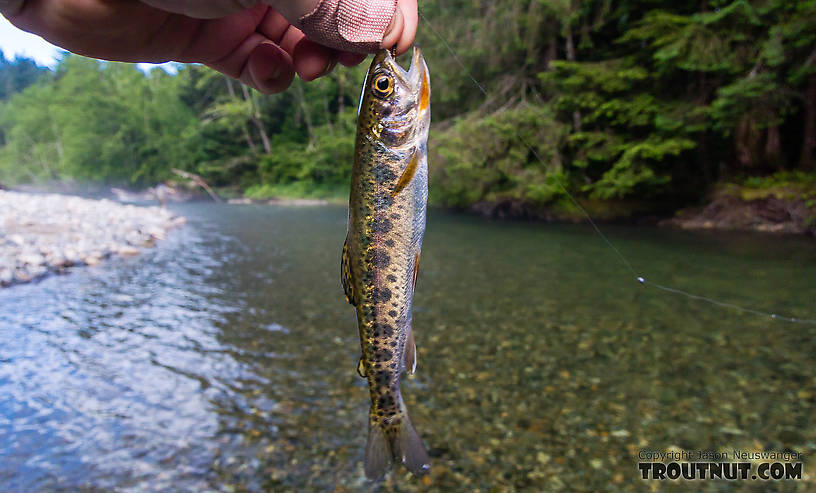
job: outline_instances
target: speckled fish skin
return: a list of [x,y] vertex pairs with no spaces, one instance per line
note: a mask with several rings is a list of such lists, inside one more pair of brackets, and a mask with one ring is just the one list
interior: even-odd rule
[[430,86],[428,70],[420,50],[414,47],[411,69],[405,72],[385,49],[376,54],[366,77],[361,97],[349,207],[348,233],[344,247],[341,274],[347,299],[356,309],[362,352],[358,372],[367,378],[370,389],[369,435],[365,455],[365,473],[371,480],[385,476],[393,462],[401,462],[417,476],[430,470],[429,459],[422,442],[410,421],[400,393],[400,380],[404,371],[413,372],[416,366],[416,353],[412,331],[412,303],[425,224],[427,197],[427,139],[430,120]]

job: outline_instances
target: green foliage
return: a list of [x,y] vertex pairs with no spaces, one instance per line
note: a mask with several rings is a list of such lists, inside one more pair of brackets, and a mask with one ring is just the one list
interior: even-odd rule
[[800,188],[804,190],[809,190],[812,194],[816,195],[816,173],[809,173],[801,171],[784,171],[765,176],[758,176],[746,177],[738,182],[742,187],[758,190],[765,190],[775,188]]
[[314,132],[322,137],[309,144],[295,141],[291,142],[279,137],[273,140],[275,152],[262,158],[259,165],[260,178],[263,183],[286,184],[297,182],[316,184],[346,184],[350,176],[354,155],[354,144],[356,112],[353,108],[347,108],[331,129],[326,125],[315,127]]
[[2,52],[0,52],[0,101],[8,99],[12,95],[21,91],[35,82],[42,76],[49,73],[48,69],[36,65],[35,61],[24,57],[18,57],[13,60],[7,60]]
[[[546,107],[526,105],[495,113],[485,118],[475,114],[459,119],[451,128],[435,132],[429,144],[431,155],[431,198],[448,206],[465,207],[478,202],[493,202],[505,200],[516,200],[533,203],[546,203],[557,198],[563,193],[556,180],[564,180],[562,158],[559,148],[566,135],[566,126],[553,120],[551,111]],[[525,142],[548,164],[542,166]]]
[[[698,2],[579,0],[481,0],[423,3],[418,38],[431,71],[433,120],[430,145],[431,197],[436,203],[459,207],[505,201],[562,210],[569,207],[563,187],[586,204],[683,203],[698,201],[718,180],[747,176],[777,176],[783,170],[816,169],[816,0],[714,0]],[[0,181],[86,180],[147,185],[172,177],[173,166],[198,173],[214,185],[260,198],[276,196],[334,196],[347,185],[352,163],[356,105],[366,64],[351,69],[339,67],[331,75],[306,84],[297,80],[286,93],[266,97],[198,64],[180,67],[175,76],[156,70],[147,75],[126,64],[94,62],[69,54],[53,73],[44,74],[27,61],[0,61],[0,153]]]
[[39,180],[96,180],[114,183],[150,184],[169,176],[169,166],[183,166],[188,149],[177,138],[195,119],[174,94],[172,77],[155,72],[147,77],[131,65],[104,63],[69,55],[62,61],[54,79],[38,83],[15,95],[5,104],[1,123],[7,142],[0,154],[0,171],[8,182]]

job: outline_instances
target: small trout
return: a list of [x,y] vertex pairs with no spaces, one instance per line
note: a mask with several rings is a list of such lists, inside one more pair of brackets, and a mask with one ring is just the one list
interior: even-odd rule
[[416,367],[416,351],[412,329],[412,304],[426,219],[427,190],[427,141],[430,119],[430,87],[428,70],[420,50],[415,47],[410,71],[404,71],[388,51],[382,50],[374,57],[364,82],[359,109],[354,164],[352,173],[349,209],[348,231],[342,254],[341,277],[347,300],[356,308],[362,354],[357,371],[368,380],[370,391],[369,433],[365,453],[365,474],[371,479],[382,478],[394,462],[401,462],[417,476],[430,470],[429,459],[422,442],[410,421],[400,393],[400,380],[404,370],[413,373]]

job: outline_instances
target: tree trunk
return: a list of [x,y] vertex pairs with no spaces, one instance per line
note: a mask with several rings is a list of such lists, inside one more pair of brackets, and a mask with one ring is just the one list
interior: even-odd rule
[[245,101],[250,105],[250,120],[256,128],[261,138],[265,154],[271,154],[272,152],[270,140],[265,130],[257,104],[246,86],[242,84],[242,90]]
[[304,121],[307,127],[307,131],[309,136],[309,147],[312,147],[315,137],[314,130],[312,125],[311,116],[306,105],[305,99],[305,95],[301,84],[295,84],[295,94],[297,98],[301,111],[303,115]]
[[767,128],[765,151],[766,159],[767,163],[775,169],[777,169],[784,166],[781,153],[781,141],[778,124]]
[[[528,6],[525,19],[527,24],[525,31],[525,40],[524,42],[526,54],[526,58],[525,63],[532,67],[538,59],[537,52],[538,43],[536,42],[540,24],[539,0],[531,0]],[[545,58],[545,67],[548,62]]]
[[[576,52],[574,43],[573,34],[571,26],[567,23],[566,30],[566,45],[567,59],[572,62],[576,61]],[[580,132],[582,123],[581,120],[581,113],[577,110],[573,112],[573,124],[575,132]]]
[[331,114],[329,106],[329,98],[327,94],[323,92],[323,103],[326,121],[328,130],[331,135],[335,134],[334,133],[333,125],[331,119]]
[[753,147],[755,134],[753,122],[749,117],[743,117],[737,126],[734,136],[734,141],[736,157],[739,164],[742,168],[750,168],[753,163]]
[[547,50],[545,53],[544,69],[549,71],[550,67],[550,63],[554,60],[556,60],[558,55],[557,36],[557,22],[554,18],[550,24],[550,28],[547,45]]
[[[245,125],[241,125],[242,133],[244,137],[251,152],[254,152],[255,148],[255,144],[250,134]],[[230,78],[225,76],[224,78],[226,83],[227,89],[232,100],[237,98],[232,82]]]
[[808,85],[805,94],[804,130],[802,146],[800,158],[800,166],[806,170],[816,170],[816,74],[811,74],[808,80]]
[[344,89],[345,83],[344,85],[345,78],[343,73],[337,73],[338,92],[338,96],[337,100],[338,104],[338,109],[337,113],[339,117],[344,113]]

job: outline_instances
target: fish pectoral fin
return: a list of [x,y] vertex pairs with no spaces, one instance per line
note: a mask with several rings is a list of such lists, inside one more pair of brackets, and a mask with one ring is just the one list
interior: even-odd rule
[[362,355],[358,362],[357,368],[357,372],[360,377],[365,378],[367,374],[366,371]]
[[420,153],[418,149],[414,149],[410,157],[408,164],[399,178],[391,194],[392,196],[396,196],[400,192],[407,187],[413,178],[419,165]]
[[341,261],[341,281],[347,302],[354,306],[358,305],[355,296],[354,283],[352,275],[349,249],[348,242],[348,236],[344,243]]
[[408,372],[410,374],[414,374],[417,367],[417,351],[412,329],[409,329],[405,349],[403,361],[404,367]]

